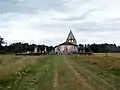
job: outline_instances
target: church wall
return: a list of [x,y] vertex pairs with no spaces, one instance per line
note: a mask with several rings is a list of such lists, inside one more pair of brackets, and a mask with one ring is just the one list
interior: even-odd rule
[[74,46],[70,45],[67,45],[67,48],[68,52],[74,52]]
[[60,51],[63,51],[61,52],[65,51],[66,46],[65,45],[61,45],[60,47]]
[[60,53],[69,52],[77,52],[78,50],[79,49],[75,46],[71,45],[63,45],[59,46],[55,48],[55,52],[62,52]]

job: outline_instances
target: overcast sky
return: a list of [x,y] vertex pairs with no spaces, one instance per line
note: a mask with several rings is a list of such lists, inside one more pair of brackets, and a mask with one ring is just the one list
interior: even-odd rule
[[83,44],[94,43],[115,43],[120,45],[120,0],[0,0],[0,36],[2,36],[8,43],[11,42],[16,42],[20,41],[24,42],[40,44],[55,45],[59,44],[65,41],[70,30],[71,29],[76,38],[78,42],[79,43]]

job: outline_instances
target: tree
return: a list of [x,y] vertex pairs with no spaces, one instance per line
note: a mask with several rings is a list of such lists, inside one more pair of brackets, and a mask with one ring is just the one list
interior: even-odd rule
[[3,40],[5,39],[0,36],[0,48],[4,42]]
[[79,44],[78,47],[78,51],[82,51],[81,50],[83,51],[84,49],[84,45],[83,44]]
[[0,50],[4,49],[5,48],[1,45],[5,43],[4,42],[3,40],[5,39],[0,36]]

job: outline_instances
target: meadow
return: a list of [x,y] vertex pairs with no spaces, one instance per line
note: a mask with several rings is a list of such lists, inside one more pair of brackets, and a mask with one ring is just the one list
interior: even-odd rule
[[0,55],[0,90],[120,90],[120,53],[108,53],[108,55],[106,58],[106,54],[102,53],[98,53],[90,56],[80,55],[55,55],[35,56],[25,56],[5,55]]

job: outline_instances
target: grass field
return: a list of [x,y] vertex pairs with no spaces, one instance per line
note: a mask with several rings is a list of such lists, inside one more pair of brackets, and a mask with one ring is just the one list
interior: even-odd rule
[[57,56],[59,55],[37,56],[23,56],[5,55],[0,55],[0,90],[120,90],[120,54],[108,54],[108,57],[105,57],[105,54],[100,53],[102,54],[95,54],[92,56],[68,55],[70,56],[65,55]]

